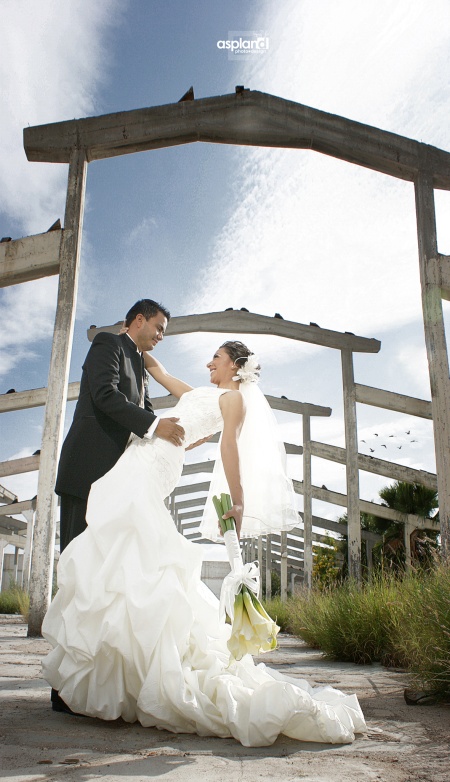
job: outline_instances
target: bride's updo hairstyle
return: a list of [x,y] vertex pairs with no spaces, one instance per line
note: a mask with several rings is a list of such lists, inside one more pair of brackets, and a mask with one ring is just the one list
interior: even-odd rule
[[[255,354],[243,343],[239,341],[227,341],[220,346],[224,349],[237,368],[237,373],[241,382],[258,382],[260,371],[260,366],[255,356],[251,362],[247,360]],[[238,379],[238,377],[233,379]]]

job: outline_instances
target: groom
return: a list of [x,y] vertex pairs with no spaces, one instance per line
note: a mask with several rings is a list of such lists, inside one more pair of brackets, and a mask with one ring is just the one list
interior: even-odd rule
[[[131,433],[144,437],[158,436],[178,446],[182,444],[184,431],[176,418],[156,418],[146,387],[143,351],[151,351],[163,338],[171,314],[166,308],[150,299],[141,299],[126,314],[127,333],[118,335],[100,331],[95,337],[84,363],[79,396],[72,424],[62,447],[55,490],[61,496],[60,517],[60,552],[86,528],[87,499],[92,483],[104,475],[113,467],[126,448]],[[57,691],[52,689],[51,700],[53,711],[73,713],[60,697]]]
[[146,388],[143,351],[151,351],[163,338],[171,315],[166,308],[150,299],[143,299],[135,303],[126,316],[127,334],[117,335],[101,331],[95,337],[84,363],[79,396],[72,424],[62,447],[55,490],[61,497],[60,522],[60,544],[62,552],[72,539],[85,529],[87,500],[91,485],[113,467],[125,449],[131,433],[140,436],[158,436],[179,446],[185,436],[177,418],[156,418]]

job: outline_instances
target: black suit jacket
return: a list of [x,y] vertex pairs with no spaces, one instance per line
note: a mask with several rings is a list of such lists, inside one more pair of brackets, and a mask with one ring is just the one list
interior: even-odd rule
[[79,396],[72,424],[62,447],[55,490],[59,494],[68,494],[82,498],[87,498],[92,483],[112,468],[124,451],[131,432],[142,437],[156,418],[146,388],[143,408],[139,406],[145,373],[143,360],[134,343],[126,334],[117,336],[106,332],[101,332],[95,336],[84,363]]

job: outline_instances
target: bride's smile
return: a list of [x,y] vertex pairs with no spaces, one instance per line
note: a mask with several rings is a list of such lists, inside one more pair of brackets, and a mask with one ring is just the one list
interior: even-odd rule
[[238,388],[238,386],[233,381],[236,371],[236,366],[224,348],[220,348],[215,352],[211,361],[206,365],[210,372],[210,382],[220,387]]

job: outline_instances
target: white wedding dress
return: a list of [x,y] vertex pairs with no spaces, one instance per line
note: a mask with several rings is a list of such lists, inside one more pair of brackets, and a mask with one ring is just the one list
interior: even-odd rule
[[[134,439],[112,470],[91,486],[87,516],[88,528],[65,549],[59,561],[57,593],[44,620],[43,635],[54,647],[43,663],[44,677],[74,711],[109,721],[117,718],[179,733],[194,733],[204,736],[234,737],[245,746],[269,746],[281,733],[298,740],[331,743],[348,743],[366,727],[356,695],[347,695],[330,687],[311,687],[305,680],[286,677],[247,656],[238,662],[231,659],[226,644],[231,628],[219,621],[218,600],[200,580],[202,548],[180,536],[163,501],[180,480],[185,450],[156,437],[152,439]],[[219,404],[221,389],[206,387],[185,393],[171,414],[178,416],[186,431],[186,445],[223,428]]]

